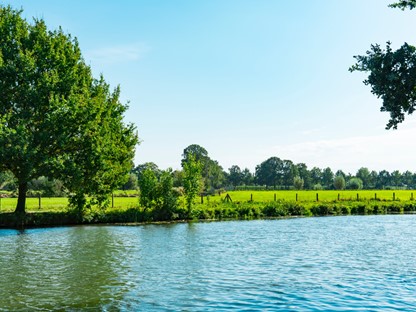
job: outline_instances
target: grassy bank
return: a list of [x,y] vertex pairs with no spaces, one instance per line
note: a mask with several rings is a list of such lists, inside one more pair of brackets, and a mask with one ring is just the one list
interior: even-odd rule
[[[44,211],[30,212],[23,216],[18,216],[9,212],[0,214],[0,227],[33,227],[67,225],[85,224],[120,223],[143,223],[165,221],[208,220],[220,220],[239,219],[243,220],[267,218],[275,218],[300,216],[305,217],[320,216],[387,214],[393,214],[416,213],[416,201],[407,200],[403,201],[364,200],[320,201],[300,201],[275,200],[271,201],[233,202],[219,201],[212,201],[202,204],[196,204],[189,214],[185,208],[178,208],[168,213],[155,210],[144,210],[138,207],[108,209],[104,211],[96,210],[89,211],[80,216],[73,212],[63,210],[59,211]],[[166,215],[171,216],[166,219]]]

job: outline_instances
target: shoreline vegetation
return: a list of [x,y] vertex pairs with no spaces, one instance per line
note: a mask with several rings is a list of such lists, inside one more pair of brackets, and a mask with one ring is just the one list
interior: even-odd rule
[[30,209],[24,215],[5,210],[0,210],[0,228],[24,229],[22,228],[102,224],[115,224],[120,225],[171,222],[244,220],[298,217],[335,216],[358,215],[397,214],[411,214],[416,213],[416,202],[411,191],[383,191],[345,191],[341,192],[333,191],[252,191],[233,191],[214,196],[200,197],[190,212],[183,202],[173,210],[166,212],[159,209],[146,209],[139,206],[137,197],[135,207],[130,204],[126,206],[103,209],[90,209],[81,213],[67,208],[45,208]]

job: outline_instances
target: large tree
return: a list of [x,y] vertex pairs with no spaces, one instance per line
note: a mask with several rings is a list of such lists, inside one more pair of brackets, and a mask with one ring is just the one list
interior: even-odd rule
[[256,166],[255,172],[256,180],[259,185],[263,185],[276,187],[277,186],[281,186],[283,182],[283,177],[284,173],[283,168],[283,162],[280,158],[276,157],[271,157],[264,161],[259,165]]
[[[379,44],[372,45],[369,51],[365,55],[353,56],[358,62],[350,68],[350,71],[360,71],[369,72],[368,78],[364,80],[364,84],[371,85],[371,92],[383,101],[381,111],[390,112],[390,119],[386,125],[386,129],[397,129],[398,124],[404,121],[406,114],[412,114],[416,108],[416,48],[408,43],[404,43],[398,50],[394,51],[391,47],[391,43],[387,42],[386,49],[382,49]],[[416,0],[403,0],[390,5],[390,7],[405,9],[405,8],[414,9],[416,6]]]
[[206,149],[201,146],[196,144],[192,144],[184,149],[182,162],[182,166],[184,166],[184,163],[188,162],[190,157],[193,156],[202,166],[201,170],[201,174],[203,179],[203,189],[208,192],[213,192],[217,189],[223,186],[225,179],[225,175],[223,169],[218,162],[210,158]]
[[48,30],[44,21],[35,19],[31,24],[21,16],[22,11],[0,6],[0,171],[11,171],[17,180],[19,193],[16,212],[24,213],[28,182],[41,176],[60,179],[72,194],[71,203],[81,208],[87,204],[87,195],[93,203],[103,204],[110,192],[122,183],[130,170],[135,147],[138,141],[134,125],[123,123],[123,115],[128,107],[119,102],[119,87],[112,91],[102,77],[95,80],[88,65],[84,62],[77,40],[61,30]]

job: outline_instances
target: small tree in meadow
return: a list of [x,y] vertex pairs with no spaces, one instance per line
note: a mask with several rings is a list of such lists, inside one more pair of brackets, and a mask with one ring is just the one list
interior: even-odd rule
[[298,176],[295,176],[294,179],[293,184],[294,182],[294,188],[297,190],[302,190],[304,186],[304,179]]
[[157,195],[157,190],[158,180],[156,175],[153,170],[148,168],[143,171],[138,181],[140,192],[139,203],[145,210],[152,207],[155,203]]
[[334,186],[336,190],[341,190],[345,189],[346,185],[345,178],[341,175],[337,175],[334,180]]
[[183,170],[183,184],[184,188],[186,205],[188,210],[188,214],[190,214],[194,200],[200,191],[201,184],[201,180],[202,176],[201,175],[202,167],[200,162],[196,158],[194,154],[189,154],[186,161],[182,162]]

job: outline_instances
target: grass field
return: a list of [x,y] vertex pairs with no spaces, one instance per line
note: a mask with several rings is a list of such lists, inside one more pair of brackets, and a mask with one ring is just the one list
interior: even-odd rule
[[[41,207],[39,208],[39,198],[27,198],[26,207],[27,211],[33,212],[46,211],[51,211],[49,212],[57,211],[61,211],[65,210],[68,205],[68,198],[58,198],[41,198]],[[114,208],[130,208],[138,206],[138,197],[114,197]],[[11,212],[15,210],[17,202],[17,198],[0,198],[0,212]],[[110,201],[110,207],[113,205]]]
[[209,201],[217,201],[224,200],[228,193],[234,202],[244,202],[252,200],[258,202],[274,201],[276,196],[276,200],[296,201],[296,199],[301,202],[307,202],[316,201],[318,193],[318,201],[328,201],[343,200],[357,200],[357,193],[359,200],[369,200],[376,199],[385,201],[388,200],[400,200],[410,200],[416,196],[416,191],[410,190],[365,190],[353,191],[349,190],[339,191],[334,190],[326,191],[293,191],[280,190],[276,191],[232,191],[209,197]]
[[[319,202],[343,201],[347,201],[370,200],[393,201],[393,197],[395,201],[406,201],[410,200],[416,196],[416,191],[408,190],[371,190],[349,191],[280,191],[232,191],[212,196],[204,197],[204,203],[211,202],[219,202],[224,200],[227,194],[229,194],[233,202],[246,202],[250,201],[263,203],[278,200],[292,201],[305,202],[317,202],[317,194]],[[39,206],[39,198],[27,198],[27,211],[35,212],[44,211],[64,211],[68,204],[68,198],[42,198]],[[138,197],[114,197],[114,208],[118,209],[123,208],[127,209],[138,206]],[[0,212],[10,212],[14,211],[17,202],[17,198],[0,198]],[[135,195],[131,192],[126,195]],[[112,207],[111,201],[109,206]],[[201,200],[197,199],[198,203]]]

